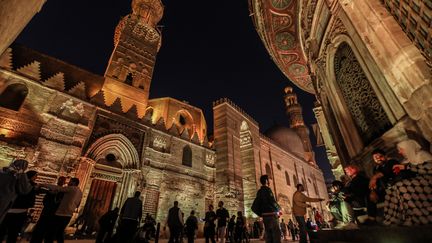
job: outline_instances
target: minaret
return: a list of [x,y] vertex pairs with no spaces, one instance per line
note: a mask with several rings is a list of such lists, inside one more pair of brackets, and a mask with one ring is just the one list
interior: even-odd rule
[[128,111],[134,104],[137,109],[138,116],[143,118],[147,104],[152,76],[157,54],[161,45],[161,33],[157,30],[156,25],[163,16],[163,6],[160,0],[132,0],[132,13],[124,17],[119,23],[116,28],[114,38],[114,49],[108,64],[105,74],[105,81],[103,89],[105,98],[106,105],[110,106],[119,97],[123,112]]
[[309,136],[309,128],[305,125],[302,114],[302,106],[298,103],[297,96],[294,92],[292,87],[289,86],[285,88],[285,94],[284,98],[286,109],[286,114],[288,115],[290,123],[290,127],[296,130],[297,134],[298,134],[302,141],[305,152],[305,160],[312,164],[316,164],[314,154]]

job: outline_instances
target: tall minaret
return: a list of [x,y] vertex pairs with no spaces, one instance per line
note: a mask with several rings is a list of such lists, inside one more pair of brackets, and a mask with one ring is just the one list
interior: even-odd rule
[[309,128],[305,125],[302,114],[302,106],[298,103],[297,96],[294,92],[292,87],[289,86],[285,88],[285,94],[284,98],[286,109],[286,114],[288,115],[290,122],[290,127],[296,130],[297,134],[298,134],[302,141],[305,152],[305,160],[312,164],[316,164],[314,154],[309,136]]
[[128,111],[135,104],[139,118],[144,115],[148,100],[151,80],[157,54],[161,45],[161,33],[157,30],[156,25],[163,16],[163,6],[160,0],[132,0],[132,13],[124,17],[119,23],[116,28],[114,38],[114,49],[108,64],[105,74],[105,81],[103,89],[105,98],[106,105],[110,106],[119,97],[124,112]]

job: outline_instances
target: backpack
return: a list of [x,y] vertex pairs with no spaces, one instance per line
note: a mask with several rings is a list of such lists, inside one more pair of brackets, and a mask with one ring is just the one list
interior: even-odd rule
[[261,216],[261,208],[260,203],[258,197],[256,197],[253,202],[251,206],[252,213],[253,211],[257,216]]

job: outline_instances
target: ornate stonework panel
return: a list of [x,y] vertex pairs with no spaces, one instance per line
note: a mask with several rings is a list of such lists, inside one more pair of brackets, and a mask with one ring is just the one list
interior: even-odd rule
[[207,155],[206,153],[205,164],[206,165],[212,167],[214,167],[215,163],[216,156],[217,155],[213,154],[208,153]]
[[133,126],[126,120],[123,121],[119,119],[115,119],[114,117],[109,117],[100,113],[97,116],[93,131],[87,144],[87,147],[91,145],[95,141],[99,138],[109,134],[117,133],[122,134],[128,138],[131,142],[136,150],[137,150],[138,154],[142,153],[143,144],[145,135],[145,131]]
[[[254,13],[253,16],[255,21],[255,25],[262,40],[265,44],[269,53],[274,61],[287,77],[290,80],[307,92],[314,93],[313,85],[309,76],[309,72],[303,51],[301,50],[300,39],[298,39],[300,26],[297,26],[297,21],[300,9],[300,1],[288,0],[253,0],[249,3]],[[304,71],[298,72],[300,65]],[[292,64],[296,67],[291,68]],[[312,21],[306,20],[307,23]]]
[[287,50],[292,49],[295,47],[296,43],[296,39],[294,35],[289,32],[281,32],[277,34],[276,35],[276,39],[275,37],[277,47],[282,50]]
[[391,124],[372,87],[354,53],[349,45],[343,42],[338,48],[334,60],[334,69],[336,80],[342,93],[347,106],[356,124],[358,130],[363,141],[367,144],[381,135],[391,127]]
[[294,1],[292,0],[271,0],[271,4],[275,9],[282,10],[288,7],[288,5],[292,2]]

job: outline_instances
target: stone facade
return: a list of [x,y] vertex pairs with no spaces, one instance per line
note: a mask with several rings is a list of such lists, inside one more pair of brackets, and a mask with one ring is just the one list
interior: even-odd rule
[[[216,200],[224,200],[231,213],[237,210],[245,211],[246,217],[255,217],[250,208],[260,185],[259,180],[260,176],[266,174],[270,177],[270,186],[283,209],[283,217],[287,220],[292,217],[291,210],[292,196],[295,191],[296,184],[301,183],[305,185],[308,196],[329,199],[323,175],[313,160],[308,160],[299,135],[292,129],[293,136],[297,136],[297,140],[292,139],[290,134],[279,131],[271,135],[280,141],[278,142],[260,133],[258,123],[241,109],[228,99],[225,98],[214,102],[214,147],[216,151]],[[323,204],[313,203],[321,212],[327,212]],[[285,141],[279,139],[274,135],[289,138]],[[301,152],[299,153],[290,147],[300,148]]]
[[[165,222],[168,210],[176,199],[186,216],[193,208],[201,219],[209,204],[216,204],[218,200],[224,200],[231,214],[241,209],[250,218],[255,217],[249,209],[259,187],[259,177],[265,173],[271,176],[271,186],[284,210],[284,217],[291,217],[291,199],[296,183],[301,182],[305,185],[310,196],[327,198],[323,175],[310,152],[310,142],[301,115],[301,108],[296,102],[287,108],[292,114],[293,125],[300,135],[291,130],[296,142],[291,144],[291,137],[286,137],[288,143],[284,147],[260,133],[258,123],[228,99],[218,100],[214,105],[214,140],[209,141],[207,137],[208,130],[205,118],[201,109],[173,98],[148,99],[152,73],[160,43],[161,34],[155,26],[162,16],[163,6],[159,0],[133,0],[132,5],[133,12],[121,20],[116,30],[114,41],[115,47],[104,76],[100,76],[21,46],[13,45],[0,55],[0,167],[6,166],[15,159],[22,158],[30,160],[30,169],[38,170],[40,182],[54,183],[59,176],[78,177],[84,196],[78,212],[83,218],[85,226],[90,231],[97,228],[97,219],[110,208],[119,207],[136,191],[141,191],[144,212],[153,215],[158,222]],[[317,208],[324,210],[323,205],[316,204]],[[41,197],[37,204],[40,211]]]
[[46,0],[5,0],[0,2],[0,53],[3,53],[15,39],[37,12],[39,12]]
[[[432,142],[431,121],[431,80],[432,74],[428,59],[426,40],[430,40],[430,21],[423,23],[430,15],[430,5],[425,1],[411,1],[411,5],[401,1],[387,1],[365,0],[301,0],[297,1],[264,1],[273,3],[286,2],[286,7],[278,10],[282,16],[290,16],[298,21],[293,21],[300,30],[296,43],[302,47],[301,56],[307,60],[308,72],[312,80],[313,90],[319,102],[315,113],[325,117],[325,121],[318,119],[320,126],[329,126],[322,129],[328,155],[335,171],[340,164],[358,163],[368,169],[370,165],[370,152],[375,148],[383,148],[391,151],[397,142],[408,137],[415,139],[426,147]],[[261,3],[261,0],[251,0],[250,4],[259,34],[271,35],[276,30],[266,26],[274,20],[261,13],[273,12],[273,8]],[[278,48],[276,39],[262,38],[267,47],[280,53],[284,51]],[[403,22],[404,16],[398,16],[406,8],[413,21],[404,27]],[[290,9],[294,2],[300,4],[294,15]],[[270,51],[277,64],[284,60]],[[289,69],[293,64],[287,63],[281,70]],[[335,158],[335,148],[339,158]],[[422,31],[428,27],[429,31]],[[301,87],[305,86],[296,82]],[[409,34],[411,28],[413,33]]]

